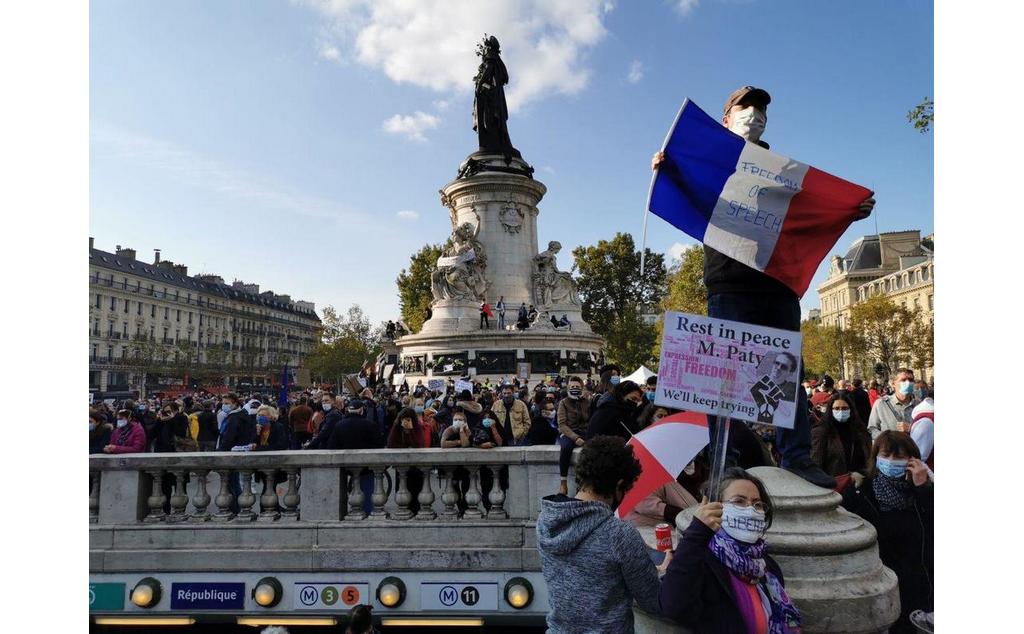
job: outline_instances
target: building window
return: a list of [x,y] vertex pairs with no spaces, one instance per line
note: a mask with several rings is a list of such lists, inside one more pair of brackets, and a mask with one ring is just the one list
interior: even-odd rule
[[163,337],[164,343],[167,343],[169,338],[168,336],[169,332],[168,328],[163,328]]
[[128,334],[128,322],[123,322],[122,333],[123,338],[127,340]]
[[170,319],[169,318],[169,308],[167,307],[165,307],[164,318],[166,320]]
[[189,312],[188,315],[188,324],[190,324],[190,326],[193,322],[193,313]]
[[108,345],[107,357],[108,361],[112,361],[113,359],[114,346],[110,345]]
[[149,335],[150,339],[155,339],[155,328],[154,326],[150,326]]
[[176,322],[180,322],[181,310],[179,309],[177,310],[176,311]]
[[94,360],[97,359],[98,355],[98,344],[93,344],[92,349],[92,355],[91,355]]
[[180,330],[176,330],[175,333],[175,342],[177,342],[179,340],[180,336]]
[[116,308],[116,298],[111,296],[110,301],[110,310],[115,312]]
[[155,319],[156,310],[156,306],[154,303],[151,307],[151,318],[153,318]]
[[127,314],[129,313],[129,300],[125,299],[127,300],[124,300],[124,313]]
[[143,307],[143,306],[142,302],[138,302],[137,305],[137,315],[140,316],[142,315]]
[[95,306],[97,309],[101,308],[101,303],[102,297],[101,295],[97,293],[96,295]]
[[914,298],[913,302],[913,306],[915,310],[916,311],[920,309],[920,302],[919,298]]

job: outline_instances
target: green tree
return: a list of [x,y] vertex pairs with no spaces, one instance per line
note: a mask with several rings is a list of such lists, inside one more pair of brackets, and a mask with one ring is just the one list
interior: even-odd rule
[[145,388],[147,376],[163,365],[163,360],[167,354],[166,346],[156,339],[143,334],[136,334],[129,343],[128,363],[135,371],[138,377],[138,388],[141,397],[145,397]]
[[618,232],[611,241],[600,240],[596,246],[580,246],[573,251],[574,259],[573,271],[578,272],[577,287],[582,303],[582,316],[592,327],[595,332],[606,339],[606,358],[631,370],[641,363],[648,364],[652,362],[657,334],[655,326],[643,323],[642,314],[655,312],[665,294],[666,272],[663,254],[645,250],[645,272],[640,274],[641,253],[637,250],[632,235]]
[[911,361],[914,368],[919,369],[921,376],[916,377],[929,382],[930,378],[926,375],[926,369],[934,365],[934,325],[932,321],[918,314],[911,329],[912,333]]
[[419,332],[425,319],[427,308],[431,305],[433,298],[431,287],[431,275],[436,269],[437,259],[442,256],[443,245],[437,244],[427,244],[411,257],[409,268],[401,271],[396,281],[398,288],[402,319],[414,333]]
[[914,345],[914,330],[915,316],[911,311],[897,304],[884,295],[876,295],[854,305],[851,309],[851,322],[850,329],[857,334],[849,343],[850,352],[859,360],[861,366],[879,364],[884,368],[884,374],[891,375],[892,371],[910,361]]
[[845,333],[836,326],[828,326],[814,320],[806,320],[801,323],[800,329],[802,337],[802,355],[805,375],[812,377],[819,376],[826,373],[835,376],[843,376],[844,337]]
[[381,329],[373,327],[358,304],[353,304],[343,316],[339,315],[332,305],[326,306],[322,321],[322,341],[315,346],[307,357],[304,364],[309,368],[312,374],[324,380],[337,381],[344,375],[358,372],[366,361],[377,356],[380,350]]
[[922,134],[929,132],[933,126],[934,120],[934,105],[933,100],[929,97],[925,97],[921,103],[907,113],[907,119]]

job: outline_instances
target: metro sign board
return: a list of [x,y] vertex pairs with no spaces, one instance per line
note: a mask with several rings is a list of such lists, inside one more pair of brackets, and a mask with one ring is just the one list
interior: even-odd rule
[[369,603],[369,584],[365,582],[340,582],[294,582],[293,587],[293,608],[299,610],[346,610],[360,603]]
[[453,583],[441,582],[422,582],[420,588],[421,610],[453,610],[468,611],[483,610],[492,611],[498,609],[498,590],[497,583],[487,582]]

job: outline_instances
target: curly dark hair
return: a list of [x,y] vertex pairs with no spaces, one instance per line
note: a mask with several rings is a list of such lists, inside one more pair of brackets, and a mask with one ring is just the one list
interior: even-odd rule
[[575,469],[576,489],[585,488],[602,497],[613,496],[620,481],[624,483],[623,492],[628,491],[635,483],[641,472],[640,462],[635,458],[632,447],[627,445],[622,437],[598,435],[588,440],[582,449]]

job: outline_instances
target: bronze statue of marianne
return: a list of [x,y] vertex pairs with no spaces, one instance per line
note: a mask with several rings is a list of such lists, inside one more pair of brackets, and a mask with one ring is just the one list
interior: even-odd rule
[[512,145],[507,128],[508,110],[503,87],[508,83],[509,78],[507,70],[500,56],[500,46],[496,37],[485,35],[483,42],[477,46],[477,53],[482,59],[478,72],[474,79],[475,87],[475,94],[473,118],[473,129],[478,133],[479,151],[503,155],[506,165],[510,163],[512,157],[521,158],[521,154]]

